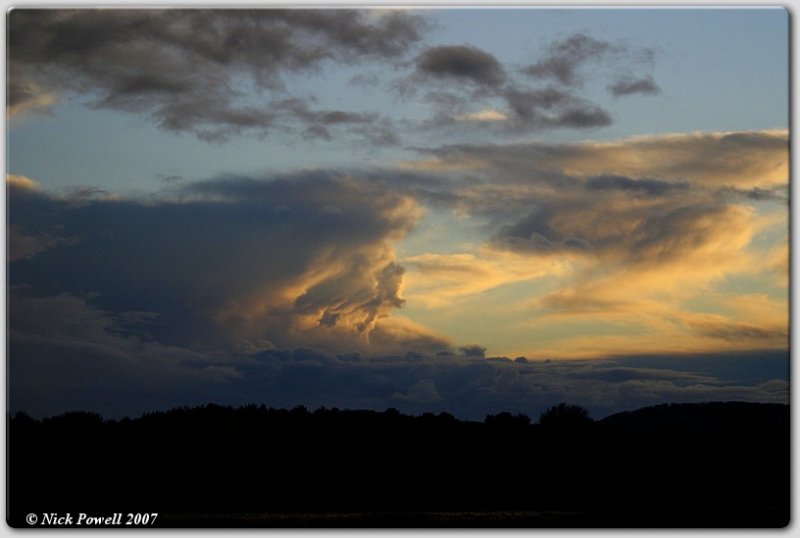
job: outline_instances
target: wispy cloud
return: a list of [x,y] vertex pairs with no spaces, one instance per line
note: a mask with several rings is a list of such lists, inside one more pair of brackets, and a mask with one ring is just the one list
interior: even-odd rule
[[[754,316],[716,302],[699,309],[692,304],[732,278],[752,278],[770,269],[762,260],[772,255],[778,268],[785,256],[756,245],[756,238],[770,231],[774,233],[787,226],[785,205],[779,197],[730,195],[738,189],[780,189],[788,183],[788,134],[768,131],[654,136],[602,143],[451,146],[423,151],[435,159],[424,161],[426,173],[449,176],[454,196],[449,203],[460,215],[481,222],[487,239],[476,253],[442,256],[433,253],[409,259],[408,294],[431,308],[441,308],[446,302],[516,283],[559,275],[560,284],[534,288],[530,296],[518,295],[519,315],[528,314],[527,327],[542,331],[557,320],[574,322],[576,331],[596,325],[591,337],[566,336],[558,345],[530,343],[537,354],[601,354],[624,350],[668,350],[741,349],[754,346],[784,348],[788,322],[783,306],[772,304],[779,317]],[[638,327],[639,334],[599,336],[596,323],[611,320],[615,326]],[[469,258],[469,271],[446,270]],[[701,313],[715,314],[719,318],[696,318]],[[515,263],[500,271],[510,255]],[[747,203],[772,203],[771,208]]]
[[606,54],[616,51],[620,52],[620,46],[614,47],[609,43],[583,34],[576,34],[563,40],[554,42],[549,45],[547,56],[533,64],[522,69],[523,73],[531,77],[553,79],[566,86],[578,85],[583,81],[578,73],[579,67],[588,61],[602,58]]
[[644,94],[644,95],[660,93],[660,88],[655,82],[652,76],[649,75],[642,78],[626,77],[620,79],[616,81],[608,87],[609,91],[616,97],[625,96],[635,94]]

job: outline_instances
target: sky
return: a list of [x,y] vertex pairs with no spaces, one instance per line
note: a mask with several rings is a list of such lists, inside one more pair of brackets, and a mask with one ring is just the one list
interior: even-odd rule
[[10,409],[43,415],[84,408],[115,416],[206,402],[440,411],[476,419],[504,409],[533,415],[561,400],[584,406],[596,416],[663,402],[730,400],[788,402],[789,298],[789,17],[784,8],[734,9],[381,9],[354,10],[12,10],[7,20],[8,365]]

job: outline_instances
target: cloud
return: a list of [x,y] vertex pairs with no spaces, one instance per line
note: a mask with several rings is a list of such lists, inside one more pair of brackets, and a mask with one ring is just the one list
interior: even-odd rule
[[[9,176],[9,329],[12,408],[48,413],[93,403],[120,413],[144,411],[136,401],[162,406],[204,402],[384,408],[402,406],[406,412],[449,411],[471,419],[502,411],[536,414],[554,402],[567,401],[592,409],[594,416],[653,403],[721,399],[786,402],[788,385],[785,373],[788,326],[786,211],[785,200],[753,199],[730,190],[785,188],[788,181],[788,133],[781,131],[673,135],[569,144],[458,145],[422,150],[418,166],[352,171],[314,171],[264,178],[230,177],[173,186],[144,202],[92,192],[51,195],[23,176]],[[526,361],[480,359],[478,351],[488,344],[462,334],[453,341],[400,315],[408,303],[429,322],[447,312],[446,327],[490,313],[498,335],[514,334],[510,356],[527,355]],[[445,240],[429,251],[399,250],[398,243],[411,239],[426,211],[437,210]],[[613,356],[605,361],[545,362],[533,359]],[[319,118],[319,122],[348,124],[346,115]],[[774,289],[757,280],[766,272],[775,277]],[[661,354],[662,358],[625,357],[636,353]]]
[[464,346],[459,348],[459,350],[463,356],[468,357],[481,358],[485,358],[486,348],[479,345],[471,345],[469,346]]
[[[11,224],[8,229],[7,235],[8,245],[8,261],[12,262],[16,260],[34,257],[38,254],[56,246],[70,244],[75,240],[65,237],[56,229],[31,235],[26,234],[19,225]],[[6,174],[7,190],[23,192],[33,192],[38,190],[42,187],[35,181],[25,176],[10,174]]]
[[[734,282],[760,290],[759,275],[768,271],[776,272],[775,287],[785,281],[785,252],[773,246],[787,224],[785,202],[779,195],[788,185],[788,134],[784,131],[656,135],[608,142],[456,145],[420,150],[424,157],[417,172],[449,179],[451,199],[440,195],[441,182],[429,181],[430,199],[454,208],[456,216],[448,226],[469,226],[483,235],[484,242],[460,253],[443,255],[432,252],[407,258],[407,296],[430,310],[464,298],[513,284],[515,303],[495,308],[509,324],[530,334],[527,345],[516,344],[507,351],[536,356],[595,356],[614,352],[665,351],[697,352],[712,349],[783,348],[787,321],[785,302],[770,303],[755,313],[718,299],[731,294],[722,289]],[[711,325],[696,315],[706,312],[722,316]],[[514,260],[515,271],[497,267]],[[426,200],[425,188],[415,194]]]
[[[692,256],[707,256],[712,248],[721,257],[716,261],[722,266],[726,251],[740,249],[750,241],[752,230],[748,223],[753,214],[745,208],[704,203],[692,203],[682,198],[637,206],[615,199],[592,200],[587,197],[557,206],[549,205],[540,207],[519,221],[500,230],[494,240],[496,246],[527,252],[573,252],[625,264],[625,268],[665,265]],[[604,214],[596,214],[602,209]]]
[[789,199],[788,185],[775,185],[768,188],[753,187],[753,188],[742,189],[734,187],[724,187],[720,189],[720,194],[730,195],[748,200],[759,201],[783,201],[788,203]]
[[9,188],[34,190],[40,188],[39,183],[34,180],[22,175],[10,174],[6,174],[6,182]]
[[606,111],[586,100],[554,88],[547,88],[542,90],[522,91],[515,88],[511,88],[505,92],[504,97],[517,122],[519,128],[524,128],[529,126],[553,128],[558,127],[582,128],[605,126],[612,124],[612,119]]
[[[617,178],[601,180],[604,189],[589,189],[588,180],[562,183],[565,192],[552,192],[547,205],[572,197],[585,205],[559,206],[567,211],[544,211],[523,226],[561,238],[562,247],[526,252],[509,252],[486,245],[475,253],[419,255],[398,260],[392,246],[406,236],[420,218],[424,184],[443,189],[448,182],[373,170],[371,174],[304,173],[261,180],[231,177],[175,187],[146,203],[121,199],[56,197],[19,178],[8,180],[10,228],[33,238],[58,235],[71,240],[52,244],[9,263],[9,351],[10,409],[41,415],[88,408],[113,416],[210,401],[233,404],[254,402],[283,407],[296,405],[383,409],[394,406],[411,413],[447,411],[471,420],[502,411],[536,416],[554,402],[567,401],[586,407],[595,417],[657,403],[721,400],[788,401],[787,323],[782,301],[760,294],[728,297],[719,314],[691,312],[682,306],[683,297],[693,298],[691,273],[708,276],[708,267],[719,266],[724,275],[732,270],[724,259],[747,242],[749,212],[735,205],[710,204],[689,190],[657,187],[639,198],[627,198],[631,216],[612,200],[640,190]],[[692,354],[571,361],[512,360],[489,356],[484,345],[456,345],[397,313],[406,300],[420,305],[440,289],[446,303],[518,279],[533,279],[540,273],[558,275],[556,293],[544,295],[527,321],[532,328],[565,327],[583,315],[588,323],[638,323],[646,329],[615,336],[567,331],[570,354],[674,349],[677,342]],[[606,207],[608,221],[578,218],[572,230],[565,216]],[[502,199],[515,184],[501,172],[493,189],[482,192]],[[537,345],[538,356],[565,352],[551,340]],[[565,243],[568,236],[583,238],[592,245],[580,249]],[[698,353],[709,340],[726,354]],[[584,263],[558,266],[580,251]],[[473,207],[477,211],[499,212],[500,203]],[[613,197],[593,205],[587,201],[600,193]],[[451,176],[451,188],[461,193],[462,184]],[[427,291],[403,290],[429,282]],[[743,346],[774,351],[737,352]]]
[[[593,128],[611,125],[613,118],[607,110],[579,91],[586,66],[617,58],[627,69],[611,69],[616,81],[609,87],[614,94],[651,93],[657,88],[651,75],[633,72],[652,59],[652,52],[625,44],[611,44],[580,33],[549,45],[546,57],[520,71],[528,77],[523,81],[490,53],[470,45],[442,45],[425,48],[410,61],[406,60],[429,26],[422,16],[404,11],[259,9],[253,10],[16,10],[9,17],[9,115],[48,110],[55,102],[78,94],[90,107],[110,109],[147,116],[160,128],[177,133],[190,133],[209,142],[223,142],[233,135],[296,137],[319,141],[354,139],[376,145],[397,145],[401,139],[391,118],[376,112],[314,109],[315,97],[292,91],[286,84],[304,74],[316,73],[333,64],[349,66],[391,62],[397,69],[413,66],[413,71],[389,85],[406,98],[422,93],[424,100],[433,105],[433,116],[421,122],[422,129],[448,129],[457,134],[465,121],[499,136],[556,128]],[[352,75],[350,83],[368,88],[380,83],[375,73]],[[531,87],[531,78],[549,81],[547,87]]]
[[[615,95],[638,93],[653,93],[658,89],[651,75],[633,73],[654,60],[652,51],[622,43],[610,43],[579,33],[562,40],[551,43],[543,59],[520,70],[509,70],[492,54],[474,47],[462,45],[447,45],[428,48],[416,57],[414,74],[395,80],[393,87],[401,98],[411,98],[424,91],[424,99],[433,106],[433,116],[420,124],[425,129],[446,129],[453,134],[463,133],[464,122],[499,136],[559,128],[580,129],[603,127],[613,124],[613,116],[582,90],[586,70],[593,75],[599,72],[613,78]],[[545,82],[544,86],[532,85],[532,80]]]
[[480,87],[498,87],[505,82],[506,76],[502,67],[495,57],[491,54],[472,46],[459,45],[461,46],[443,46],[428,48],[419,55],[416,60],[416,66],[417,74],[422,77],[430,76],[435,79],[446,79],[474,84]]
[[635,94],[655,94],[660,93],[660,89],[651,76],[649,75],[645,77],[637,79],[631,77],[627,77],[616,81],[612,84],[608,86],[609,91],[616,97],[625,96]]
[[441,400],[441,397],[438,392],[435,383],[432,379],[422,379],[411,386],[403,393],[398,392],[392,396],[398,400],[424,404],[427,404]]
[[697,322],[693,323],[693,328],[705,336],[729,341],[755,343],[762,342],[764,344],[778,344],[778,346],[788,346],[789,338],[788,327],[772,327],[768,328],[754,323],[733,323],[725,321],[719,321],[709,320],[702,322]]
[[501,111],[495,109],[489,108],[455,117],[459,121],[482,122],[487,122],[504,121],[508,120],[508,116]]
[[638,94],[655,94],[661,91],[651,74],[634,75],[632,70],[651,67],[655,54],[651,49],[635,46],[621,41],[613,43],[578,33],[549,44],[546,55],[540,60],[521,69],[521,73],[533,79],[544,79],[558,84],[563,87],[580,88],[592,76],[600,75],[614,80],[607,88],[616,97]]
[[156,177],[157,180],[164,183],[175,183],[180,182],[183,180],[182,176],[171,174],[173,175],[162,174],[158,174]]
[[[51,415],[74,409],[91,409],[109,416],[137,415],[153,409],[215,401],[220,404],[240,405],[253,402],[282,408],[298,405],[381,410],[392,407],[414,414],[447,411],[463,419],[482,420],[486,415],[506,411],[535,417],[555,402],[566,401],[586,407],[595,418],[648,405],[676,402],[731,401],[788,402],[788,357],[786,352],[758,352],[711,355],[621,357],[590,361],[519,361],[483,359],[477,356],[436,356],[417,354],[363,357],[353,353],[336,355],[305,348],[264,350],[230,355],[203,353],[136,340],[130,335],[114,333],[115,321],[74,298],[65,296],[48,299],[48,304],[15,305],[15,317],[34,321],[40,312],[59,315],[41,318],[40,327],[55,319],[56,326],[42,330],[26,326],[26,338],[13,338],[10,353],[10,411],[24,410],[34,416]],[[64,319],[81,320],[70,326],[60,325]]]
[[599,40],[583,34],[575,34],[563,40],[551,43],[548,48],[548,55],[539,61],[522,69],[523,73],[531,77],[553,79],[565,86],[579,85],[582,80],[578,72],[579,67],[590,60],[598,59],[609,53],[620,50],[620,46],[615,46],[605,41]]
[[115,315],[90,306],[84,299],[65,293],[44,297],[38,297],[14,288],[9,295],[9,353],[8,357],[9,397],[16,409],[30,409],[39,414],[52,414],[75,410],[98,409],[105,412],[140,412],[161,407],[203,402],[219,397],[240,374],[232,365],[230,359],[192,350],[185,347],[164,345],[146,338],[137,323],[146,327],[152,314],[131,312]]
[[[9,187],[12,251],[18,253],[9,270],[11,283],[43,296],[65,293],[87,299],[92,307],[107,312],[147,311],[159,315],[148,328],[151,338],[166,345],[232,348],[238,342],[279,346],[312,345],[331,350],[394,352],[406,345],[426,350],[447,348],[447,342],[430,331],[416,331],[414,324],[396,325],[386,319],[401,306],[404,269],[395,262],[393,244],[405,236],[421,216],[415,200],[364,182],[322,174],[300,175],[267,181],[235,177],[177,187],[170,199],[145,203],[122,199],[54,197],[43,192]],[[19,237],[39,242],[25,251]]]
[[538,182],[557,175],[584,178],[602,175],[614,175],[632,178],[647,178],[676,182],[689,182],[695,187],[712,187],[733,186],[739,188],[768,188],[786,185],[788,178],[789,133],[785,130],[763,131],[714,132],[682,133],[634,137],[606,142],[558,143],[535,142],[514,144],[452,145],[418,150],[439,160],[439,166],[457,167],[461,162],[469,162],[501,173],[500,182],[521,182],[520,178],[533,176]]
[[416,305],[420,305],[430,308],[450,308],[461,298],[472,296],[503,285],[531,280],[550,275],[565,274],[566,266],[558,260],[543,261],[532,265],[527,258],[511,252],[501,252],[486,249],[475,253],[469,252],[450,254],[427,253],[403,258],[402,262],[409,270],[405,280],[407,297]]
[[[441,129],[448,128],[453,135],[463,132],[464,122],[470,122],[470,126],[487,130],[495,135],[502,136],[559,128],[584,129],[608,126],[614,122],[610,113],[598,105],[569,91],[553,88],[531,89],[515,85],[508,85],[501,88],[481,90],[480,95],[444,91],[432,91],[427,93],[426,100],[433,104],[435,112],[432,118],[422,123],[425,128]],[[483,108],[474,111],[474,105],[479,103],[488,104]],[[412,92],[416,92],[416,85],[409,83]]]
[[[205,140],[223,140],[232,134],[247,133],[262,136],[287,125],[286,119],[279,118],[279,100],[265,100],[264,95],[278,95],[288,74],[310,72],[329,62],[385,61],[401,57],[419,40],[426,23],[416,15],[394,11],[377,16],[359,10],[27,10],[15,9],[9,16],[9,75],[11,113],[52,103],[55,94],[77,92],[89,97],[92,106],[149,115],[159,127],[176,132],[190,132]],[[312,131],[324,124],[325,112],[318,113],[306,127]],[[288,125],[307,122],[308,118],[298,115],[289,119]]]
[[774,272],[777,276],[777,282],[780,287],[787,288],[790,280],[789,272],[790,266],[790,258],[789,243],[787,242],[772,249],[767,254],[765,268],[770,271]]
[[290,117],[302,120],[305,126],[302,134],[307,139],[321,139],[329,141],[334,138],[332,130],[349,133],[378,146],[395,145],[399,143],[399,137],[390,119],[381,117],[378,113],[356,113],[339,110],[312,110],[307,101],[297,98],[291,98],[280,102],[275,105],[276,112],[282,114],[288,113]]
[[36,113],[49,113],[51,108],[56,102],[56,98],[54,94],[43,91],[37,84],[14,81],[9,81],[7,88],[7,113],[9,118],[25,114]]
[[634,179],[623,176],[608,175],[592,176],[586,181],[586,185],[589,190],[596,190],[600,191],[609,190],[619,190],[626,191],[634,195],[639,194],[647,196],[661,196],[673,190],[685,190],[690,188],[689,182],[671,182],[655,179],[644,178]]

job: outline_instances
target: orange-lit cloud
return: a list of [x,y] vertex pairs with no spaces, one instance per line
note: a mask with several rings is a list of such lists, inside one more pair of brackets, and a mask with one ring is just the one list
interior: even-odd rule
[[545,276],[563,274],[569,270],[569,261],[557,259],[544,260],[532,265],[529,259],[512,252],[491,251],[486,248],[474,253],[442,254],[429,253],[405,258],[400,261],[409,269],[406,279],[408,299],[416,305],[422,305],[433,308],[453,306],[453,302],[461,298],[474,295],[507,284],[539,278]]
[[47,113],[57,100],[55,94],[44,90],[38,85],[34,83],[11,83],[8,87],[8,104],[6,109],[9,118],[35,113]]
[[[761,311],[748,313],[726,300],[744,293],[723,292],[733,278],[740,279],[750,296],[778,294],[787,281],[788,250],[786,201],[751,189],[783,189],[773,173],[787,162],[786,132],[670,135],[600,143],[441,148],[417,169],[305,173],[269,181],[230,178],[181,186],[164,202],[144,204],[124,199],[57,197],[33,189],[35,182],[21,176],[8,176],[9,187],[27,203],[49,205],[48,218],[34,224],[29,213],[11,222],[12,257],[42,264],[45,253],[65,265],[48,268],[125,296],[123,302],[148,295],[140,283],[163,288],[150,311],[164,308],[186,338],[213,335],[229,345],[251,349],[305,345],[341,352],[400,352],[404,349],[436,351],[473,343],[519,355],[576,357],[638,352],[686,352],[784,346],[787,312],[777,303],[763,303]],[[477,341],[460,319],[476,309],[492,313],[485,325],[497,324],[497,341]],[[103,265],[126,266],[118,282],[101,272]],[[76,266],[94,245],[95,266]],[[722,157],[735,158],[743,167],[739,178]],[[140,233],[129,237],[127,221],[134,214]],[[146,246],[148,263],[132,262],[134,254]],[[437,224],[414,236],[419,224],[435,217]],[[103,223],[90,224],[99,207],[108,212]],[[395,318],[400,307],[412,312],[405,321]],[[709,153],[711,162],[701,167],[701,150]],[[115,233],[114,249],[103,238]],[[196,222],[208,223],[200,234]],[[653,159],[635,157],[639,150]]]
[[[505,146],[454,146],[432,151],[437,164],[426,166],[428,172],[448,174],[456,182],[458,163],[479,163],[472,173],[479,179],[462,184],[454,204],[459,216],[482,220],[489,240],[476,251],[444,255],[432,253],[408,258],[408,295],[427,307],[442,308],[455,299],[545,275],[560,275],[559,282],[507,306],[520,330],[541,330],[555,322],[575,324],[575,333],[541,345],[532,337],[527,348],[514,348],[514,352],[536,356],[599,356],[603,354],[670,351],[685,352],[762,347],[785,348],[787,311],[774,303],[755,316],[732,311],[731,303],[718,302],[711,311],[704,311],[695,304],[734,277],[753,281],[766,271],[786,275],[789,242],[764,250],[760,237],[786,235],[787,209],[783,195],[767,195],[788,186],[788,132],[782,131],[728,133],[700,133],[632,138],[613,142],[569,144],[521,144]],[[620,326],[638,328],[619,335]],[[608,334],[597,328],[611,322]]]
[[31,189],[31,190],[39,188],[39,183],[34,180],[22,175],[6,174],[6,182],[9,187],[24,189]]

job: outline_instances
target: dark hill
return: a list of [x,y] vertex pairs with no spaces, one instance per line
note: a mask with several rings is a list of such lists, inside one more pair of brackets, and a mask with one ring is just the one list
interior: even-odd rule
[[411,417],[390,409],[385,412],[293,409],[279,410],[250,406],[237,409],[212,405],[153,413],[131,420],[107,421],[92,413],[73,413],[39,421],[21,414],[9,419],[8,466],[9,523],[26,528],[25,515],[49,512],[105,514],[136,512],[159,513],[158,526],[380,526],[673,527],[781,527],[789,519],[789,406],[739,403],[658,406],[612,416],[596,423],[567,406],[540,425],[519,414],[499,413],[481,423],[460,421],[448,414]]
[[599,423],[605,428],[613,431],[622,430],[633,430],[641,432],[693,431],[697,432],[712,431],[732,431],[743,428],[753,431],[762,431],[767,432],[788,428],[790,419],[788,406],[780,404],[766,404],[739,402],[711,402],[690,404],[664,404],[616,414],[602,419]]

